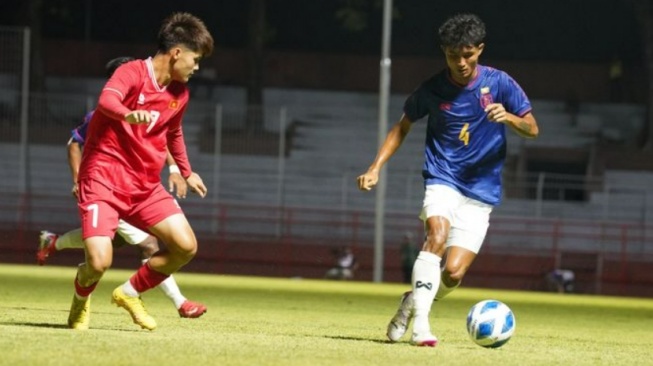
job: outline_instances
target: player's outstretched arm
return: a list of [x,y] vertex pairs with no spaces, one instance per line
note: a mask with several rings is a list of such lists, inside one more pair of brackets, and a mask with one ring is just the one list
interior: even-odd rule
[[197,173],[193,172],[186,180],[187,184],[191,191],[196,193],[202,197],[203,198],[205,197],[207,193],[207,189],[203,182],[201,178]]
[[412,126],[412,120],[411,122],[404,113],[401,118],[390,130],[375,159],[366,172],[357,178],[357,182],[359,190],[369,191],[378,183],[378,176],[381,169],[390,158],[398,149],[409,132]]

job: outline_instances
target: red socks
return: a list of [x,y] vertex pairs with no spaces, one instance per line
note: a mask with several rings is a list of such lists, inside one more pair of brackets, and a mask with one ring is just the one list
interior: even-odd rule
[[149,264],[145,262],[139,269],[129,280],[134,289],[139,293],[145,292],[146,291],[157,286],[167,278],[169,277],[169,275],[158,272],[150,268]]
[[80,297],[85,298],[89,296],[95,289],[98,283],[98,282],[93,283],[93,284],[88,287],[83,287],[79,284],[77,276],[74,281],[75,288],[76,294]]

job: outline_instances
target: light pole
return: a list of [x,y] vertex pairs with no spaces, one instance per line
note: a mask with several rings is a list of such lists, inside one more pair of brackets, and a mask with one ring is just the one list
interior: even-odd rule
[[[390,91],[391,69],[390,47],[391,41],[392,0],[384,0],[383,15],[382,50],[380,65],[380,72],[378,126],[378,140],[379,148],[384,142],[388,126],[388,110]],[[381,282],[383,278],[384,250],[384,218],[385,212],[386,180],[386,169],[384,166],[380,173],[376,189],[375,216],[374,259],[373,282]]]

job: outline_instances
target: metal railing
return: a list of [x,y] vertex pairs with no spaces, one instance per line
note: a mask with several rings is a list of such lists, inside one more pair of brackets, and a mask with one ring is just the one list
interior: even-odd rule
[[[267,275],[299,275],[308,277],[317,276],[331,264],[328,253],[333,247],[349,246],[357,253],[364,271],[370,272],[374,238],[374,212],[369,210],[347,210],[301,207],[284,207],[237,204],[220,204],[216,206],[206,201],[190,199],[181,203],[201,243],[200,262],[210,263],[209,268],[218,272],[242,264],[246,274],[248,264],[274,267]],[[639,223],[624,223],[493,216],[481,254],[477,270],[492,276],[514,275],[518,278],[530,278],[530,283],[540,284],[544,272],[555,268],[570,269],[576,271],[582,292],[601,293],[612,293],[628,286],[649,286],[653,284],[653,278],[645,268],[653,263],[653,226]],[[37,243],[35,232],[45,229],[61,232],[77,227],[76,208],[67,196],[42,195],[25,199],[30,203],[30,213],[22,216],[19,222],[0,221],[0,231],[13,233],[14,241],[6,237],[2,245],[4,251],[21,253],[30,263]],[[400,213],[389,213],[386,217],[384,250],[386,254],[385,269],[388,279],[397,278],[399,261],[398,250],[406,231],[412,232],[415,238],[421,238],[422,225],[415,215]],[[18,206],[19,201],[12,196],[0,195],[1,212],[15,212],[27,208]],[[511,258],[510,262],[489,266],[482,261],[495,258]]]

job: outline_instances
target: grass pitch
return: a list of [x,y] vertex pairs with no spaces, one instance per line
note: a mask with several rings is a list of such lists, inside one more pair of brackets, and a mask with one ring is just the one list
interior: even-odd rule
[[[91,330],[75,332],[65,327],[73,291],[74,268],[0,265],[0,365],[7,365],[310,365],[652,365],[651,346],[653,342],[653,300],[460,288],[434,307],[431,318],[432,328],[441,343],[435,348],[419,348],[408,344],[408,335],[400,343],[392,344],[385,340],[385,327],[396,309],[401,293],[407,289],[405,285],[188,274],[175,275],[187,298],[204,302],[209,312],[199,319],[180,319],[169,300],[157,289],[146,293],[144,299],[150,313],[158,320],[159,328],[152,332],[142,330],[131,322],[129,314],[109,303],[111,290],[131,276],[132,271],[110,270],[92,296]],[[475,302],[493,297],[508,304],[516,314],[517,328],[512,340],[500,349],[483,349],[469,340],[465,330],[465,319],[468,310]]]

